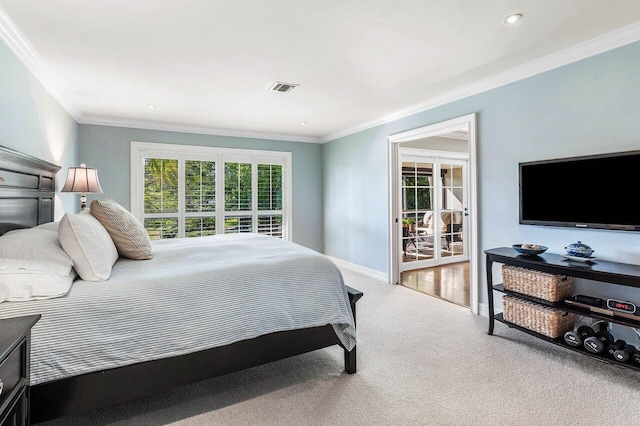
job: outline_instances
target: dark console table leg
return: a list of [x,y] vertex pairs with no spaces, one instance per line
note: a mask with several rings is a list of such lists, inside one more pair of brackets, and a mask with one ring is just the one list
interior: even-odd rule
[[488,289],[488,298],[489,320],[489,325],[488,334],[491,335],[493,334],[494,326],[494,309],[493,286],[493,275],[492,268],[493,260],[488,254],[486,257],[487,289]]

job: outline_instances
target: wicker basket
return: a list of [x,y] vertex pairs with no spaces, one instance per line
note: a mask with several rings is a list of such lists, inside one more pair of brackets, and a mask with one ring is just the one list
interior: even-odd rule
[[516,292],[548,301],[557,302],[565,299],[571,296],[573,292],[573,280],[570,276],[550,274],[538,271],[507,265],[502,265],[503,283],[505,290]]
[[508,295],[503,295],[503,315],[505,320],[512,323],[544,335],[553,338],[557,338],[562,336],[568,331],[573,330],[575,315],[571,313]]

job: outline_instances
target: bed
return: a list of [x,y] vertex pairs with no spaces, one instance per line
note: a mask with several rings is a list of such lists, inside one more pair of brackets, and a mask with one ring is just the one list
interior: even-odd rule
[[[345,372],[356,373],[355,307],[362,293],[345,285],[337,268],[322,255],[293,243],[266,236],[247,234],[218,236],[154,242],[154,259],[142,261],[120,258],[115,264],[110,278],[101,284],[77,279],[64,297],[33,301],[0,303],[0,318],[37,314],[43,315],[32,331],[30,406],[32,423],[86,411],[334,345],[343,347]],[[0,146],[0,234],[19,228],[45,226],[54,219],[55,176],[60,167]]]

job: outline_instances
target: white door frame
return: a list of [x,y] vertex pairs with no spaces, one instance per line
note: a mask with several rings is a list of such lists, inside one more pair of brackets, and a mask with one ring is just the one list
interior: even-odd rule
[[402,254],[399,248],[399,242],[402,234],[401,227],[401,222],[397,216],[398,208],[398,196],[400,180],[400,171],[398,167],[400,143],[440,135],[468,127],[469,135],[468,147],[469,163],[469,227],[470,285],[470,311],[475,314],[479,314],[479,270],[480,262],[478,249],[477,196],[476,113],[467,115],[411,130],[388,136],[388,152],[389,216],[389,237],[388,242],[389,264],[389,284],[398,284],[400,280]]

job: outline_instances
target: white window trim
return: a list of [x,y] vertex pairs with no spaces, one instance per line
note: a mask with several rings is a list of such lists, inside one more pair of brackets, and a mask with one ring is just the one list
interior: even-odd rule
[[[283,239],[292,241],[293,237],[292,214],[292,152],[226,148],[132,141],[131,146],[131,213],[143,222],[144,205],[143,198],[144,172],[144,154],[151,153],[167,158],[178,159],[185,154],[199,156],[204,160],[211,161],[213,157],[220,164],[240,159],[245,162],[248,157],[257,163],[263,161],[272,164],[281,164],[283,168],[283,235]],[[224,196],[224,188],[222,188],[222,179],[216,179],[216,197]],[[180,206],[178,214],[183,215],[184,206]],[[268,214],[269,211],[258,211],[258,214]],[[252,190],[252,197],[258,197],[256,192]],[[252,180],[252,186],[258,184]],[[257,174],[257,168],[253,171]],[[179,179],[185,179],[181,175]]]

